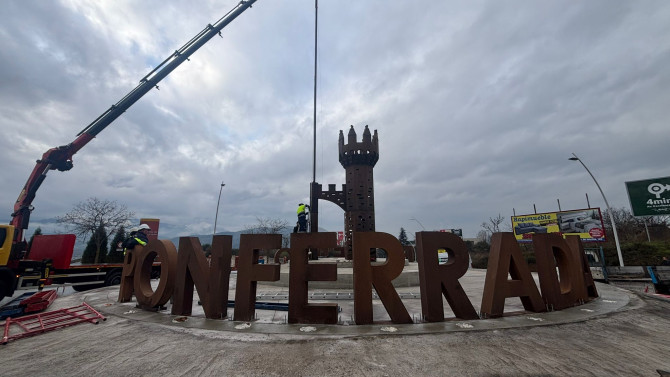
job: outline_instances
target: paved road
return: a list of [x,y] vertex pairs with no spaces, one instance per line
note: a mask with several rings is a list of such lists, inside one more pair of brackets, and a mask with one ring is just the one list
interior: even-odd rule
[[[106,321],[98,325],[86,324],[15,341],[1,347],[0,376],[46,375],[57,376],[323,376],[657,376],[656,369],[670,370],[670,302],[619,290],[629,299],[626,306],[606,314],[575,319],[569,323],[544,326],[492,329],[477,331],[452,331],[424,334],[397,335],[393,333],[369,336],[362,326],[360,335],[350,332],[345,335],[319,336],[284,333],[274,334],[233,332],[173,326],[169,322],[140,320],[127,316],[111,314]],[[57,300],[57,305],[63,307],[102,296],[112,302],[117,291],[111,287],[87,295],[77,294]]]

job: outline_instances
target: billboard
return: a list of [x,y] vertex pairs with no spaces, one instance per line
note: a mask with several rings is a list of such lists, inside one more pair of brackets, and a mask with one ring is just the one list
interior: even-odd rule
[[145,224],[149,226],[150,228],[149,232],[147,233],[147,237],[149,240],[153,240],[158,239],[158,233],[160,221],[159,219],[145,218],[141,218],[140,220],[140,224]]
[[440,229],[439,232],[445,232],[454,234],[460,237],[462,237],[462,229]]
[[606,240],[601,213],[599,208],[584,209],[517,216],[512,216],[512,227],[516,238],[518,242],[532,242],[532,234],[541,233],[558,233],[564,236],[569,235],[578,235],[582,241],[589,242],[603,242]]
[[632,210],[634,216],[643,216],[666,215],[670,214],[670,177],[663,177],[652,179],[626,182],[626,186]]

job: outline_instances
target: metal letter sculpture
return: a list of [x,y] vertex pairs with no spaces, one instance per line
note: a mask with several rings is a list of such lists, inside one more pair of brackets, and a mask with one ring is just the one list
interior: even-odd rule
[[232,236],[219,235],[214,237],[212,248],[211,267],[207,260],[197,237],[181,237],[179,241],[178,265],[176,275],[176,282],[171,313],[175,315],[191,315],[193,303],[193,290],[195,285],[207,319],[218,319],[226,317],[230,271],[230,264],[232,252]]
[[337,263],[308,263],[308,251],[316,252],[320,248],[326,249],[336,247],[336,233],[300,233],[291,235],[289,286],[289,299],[288,322],[293,323],[328,324],[336,324],[338,320],[338,311],[337,304],[332,303],[308,304],[308,281],[337,281]]
[[[136,267],[134,275],[134,288],[137,304],[141,308],[150,310],[159,308],[168,302],[173,293],[175,279],[177,259],[177,251],[173,243],[167,240],[151,240],[136,254]],[[154,292],[151,286],[151,272],[153,263],[157,256],[161,262],[161,274],[159,284]]]
[[275,263],[265,264],[258,264],[259,250],[263,249],[268,250],[281,248],[282,242],[282,234],[242,234],[240,238],[239,261],[235,297],[234,320],[239,321],[250,321],[254,318],[255,312],[257,281],[278,281],[280,278],[280,265]]
[[[577,251],[581,262],[581,272],[583,275],[583,286],[586,292],[581,292],[586,296],[582,299],[586,301],[590,299],[599,297],[591,272],[588,260],[583,248],[583,245],[579,236],[567,236],[565,240],[572,251]],[[581,287],[577,287],[581,290]]]
[[[519,297],[525,309],[529,311],[538,312],[545,311],[545,306],[532,276],[528,265],[523,257],[513,233],[494,233],[492,237],[481,307],[482,318],[489,318],[502,317],[504,310],[505,299],[509,297]],[[511,280],[507,279],[509,273]]]
[[[469,256],[466,245],[460,237],[450,233],[442,232],[416,232],[416,248],[419,270],[422,313],[427,322],[435,322],[444,321],[444,311],[442,295],[446,298],[456,317],[462,319],[479,319],[479,316],[459,282],[460,278],[467,272],[469,261]],[[447,250],[449,255],[447,264],[439,265],[437,255],[440,248]]]
[[[401,244],[393,235],[379,232],[353,232],[354,255],[353,264],[354,314],[355,324],[373,324],[372,289],[374,287],[393,323],[412,323],[412,320],[397,292],[392,284],[392,280],[400,275],[404,267],[404,255]],[[371,266],[370,251],[377,248],[385,250],[387,254],[386,264]]]
[[583,275],[581,271],[581,258],[569,248],[562,235],[555,234],[534,234],[533,239],[533,246],[535,250],[541,293],[544,301],[548,308],[559,310],[573,306],[579,302],[579,298],[586,295],[575,291],[580,284],[583,290]]

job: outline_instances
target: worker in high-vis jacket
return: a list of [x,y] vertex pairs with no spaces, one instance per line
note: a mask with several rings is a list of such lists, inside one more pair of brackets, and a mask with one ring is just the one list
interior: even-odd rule
[[[145,246],[147,244],[148,240],[147,232],[151,229],[147,224],[141,224],[139,227],[132,229],[129,237],[125,240],[123,244],[124,248],[124,256],[127,250],[132,250],[137,245]],[[136,229],[135,233],[132,231]]]
[[307,232],[307,215],[310,208],[310,206],[303,203],[299,203],[297,211],[298,221],[298,232]]

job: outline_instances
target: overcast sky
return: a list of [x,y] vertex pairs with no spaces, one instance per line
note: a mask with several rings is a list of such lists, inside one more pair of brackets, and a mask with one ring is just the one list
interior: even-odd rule
[[[397,235],[403,226],[410,235],[419,230],[462,228],[465,237],[474,237],[488,217],[528,214],[558,210],[557,198],[563,210],[587,208],[586,193],[592,206],[606,208],[601,195],[583,166],[568,159],[574,151],[592,171],[612,206],[630,208],[624,182],[670,175],[670,3],[666,1],[444,1],[320,0],[319,9],[317,137],[316,181],[341,186],[345,177],[337,155],[338,132],[354,126],[360,139],[365,125],[379,132],[380,158],[374,170],[376,230]],[[89,197],[118,201],[141,217],[161,219],[160,238],[213,232],[220,183],[225,181],[216,230],[239,231],[259,217],[279,218],[294,222],[297,203],[308,200],[312,176],[314,21],[314,0],[260,0],[201,49],[74,156],[74,168],[67,172],[52,171],[37,194],[28,237],[38,225],[47,233],[62,231],[52,221]],[[136,86],[141,78],[210,23],[214,23],[238,3],[230,0],[197,1],[57,1],[17,0],[0,2],[0,158],[3,174],[0,184],[0,203],[9,222],[13,205],[37,160],[49,148],[73,142],[77,133]],[[334,203],[320,202],[320,226],[330,231],[343,230],[343,213]]]

